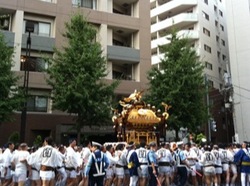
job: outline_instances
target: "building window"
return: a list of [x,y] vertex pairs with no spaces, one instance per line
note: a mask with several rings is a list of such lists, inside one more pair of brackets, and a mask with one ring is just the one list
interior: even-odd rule
[[202,10],[202,15],[205,19],[209,20],[209,15],[203,11]]
[[222,31],[224,31],[224,26],[222,25],[220,25]]
[[205,67],[210,70],[214,69],[213,68],[212,64],[208,62],[205,62]]
[[[47,68],[48,67],[46,62],[45,62],[43,58],[39,57],[30,57],[27,61],[24,56],[21,56],[21,71],[24,71],[26,67],[29,71],[40,72],[44,72]],[[29,66],[24,66],[27,65]]]
[[204,44],[204,50],[208,52],[209,53],[211,53],[211,47],[207,46],[209,45]]
[[208,4],[208,0],[204,0],[204,3],[207,4]]
[[216,35],[216,42],[219,42],[219,37],[220,36]]
[[222,57],[223,60],[226,60],[226,55],[223,54]]
[[27,111],[40,112],[47,112],[48,101],[48,97],[42,96],[33,95],[29,96],[29,97],[27,101]]
[[75,6],[83,7],[93,9],[97,9],[96,5],[96,3],[97,5],[96,0],[72,0],[72,5]]
[[223,17],[223,13],[220,9],[219,12],[219,13],[221,17]]
[[221,41],[221,42],[223,46],[225,46],[225,42],[222,38]]
[[208,80],[208,85],[210,88],[214,87],[214,84],[212,80]]
[[217,6],[214,5],[214,11],[217,12]]
[[203,27],[203,33],[208,36],[210,37],[210,31],[207,29]]
[[125,44],[121,41],[114,39],[113,40],[113,45],[118,46],[124,46]]
[[50,37],[51,27],[51,23],[39,22],[38,21],[24,20],[23,33],[26,33],[26,25],[34,25],[34,32],[31,33],[37,35],[41,36]]
[[10,28],[9,29],[10,25],[10,15],[8,14],[2,14],[4,15],[0,15],[0,30],[7,30],[7,32]]
[[221,53],[218,51],[217,52],[217,57],[220,58]]
[[222,71],[222,70],[219,66],[218,71],[220,75]]
[[133,65],[131,64],[123,64],[125,65],[117,64],[113,64],[112,67],[112,77],[113,79],[126,80],[134,80],[133,77]]
[[215,20],[215,26],[218,27],[218,21]]
[[221,53],[218,51],[217,50],[217,55],[218,63],[222,62],[221,61]]

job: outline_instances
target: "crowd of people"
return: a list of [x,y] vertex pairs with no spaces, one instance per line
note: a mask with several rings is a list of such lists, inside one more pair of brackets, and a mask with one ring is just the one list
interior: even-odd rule
[[47,137],[44,141],[43,146],[38,148],[28,148],[27,143],[22,143],[16,147],[12,142],[9,141],[5,149],[0,149],[0,175],[1,177],[0,186],[94,186],[169,186],[173,185],[180,186],[190,185],[197,186],[203,185],[210,186],[212,185],[217,186],[223,185],[228,186],[249,186],[250,182],[250,154],[247,147],[247,143],[243,142],[240,146],[236,144],[223,145],[219,144],[199,146],[193,143],[174,142],[168,143],[162,143],[158,146],[156,142],[135,144],[133,142],[127,143],[122,142],[114,143],[106,143],[102,145],[96,142],[86,141],[83,146],[78,146],[75,139],[70,140],[68,146],[61,145],[55,146],[51,137]]

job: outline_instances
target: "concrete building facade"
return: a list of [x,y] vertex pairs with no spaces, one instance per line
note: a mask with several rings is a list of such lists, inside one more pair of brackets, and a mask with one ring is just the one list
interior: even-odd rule
[[[159,46],[168,44],[170,41],[167,36],[173,28],[178,30],[178,36],[183,37],[188,37],[191,41],[194,48],[195,48],[200,60],[205,67],[204,72],[204,76],[211,88],[217,90],[210,93],[208,103],[211,109],[210,112],[211,117],[217,124],[218,131],[223,133],[225,132],[229,133],[229,126],[233,127],[229,121],[227,112],[231,112],[226,109],[224,104],[226,97],[225,89],[226,87],[224,79],[225,76],[228,72],[227,66],[229,58],[227,36],[227,32],[224,0],[150,0],[151,10],[151,59],[152,65],[161,68],[160,59],[164,56],[160,51]],[[224,141],[218,133],[212,132],[212,141]],[[205,132],[209,136],[209,123],[206,127]]]
[[228,31],[228,37],[230,57],[230,62],[232,81],[232,92],[234,113],[235,131],[235,140],[241,142],[246,141],[250,141],[250,134],[249,136],[250,126],[249,124],[250,120],[250,116],[248,112],[250,108],[250,86],[249,82],[250,76],[249,72],[250,70],[250,38],[249,34],[250,24],[250,1],[248,0],[236,1],[238,0],[226,0],[227,19]]
[[[107,66],[108,74],[106,78],[109,82],[113,79],[122,78],[121,83],[116,91],[116,95],[128,95],[136,89],[141,90],[145,89],[147,85],[146,73],[151,66],[150,37],[150,9],[149,2],[142,0],[109,0],[105,1],[101,0],[14,0],[12,1],[0,0],[0,27],[8,45],[15,48],[13,70],[22,77],[24,73],[24,65],[26,58],[26,44],[28,35],[24,30],[31,21],[34,25],[34,31],[31,35],[31,51],[30,58],[31,64],[29,82],[29,94],[31,95],[28,101],[28,109],[26,135],[26,141],[31,144],[37,135],[51,135],[55,137],[57,142],[61,142],[69,135],[74,135],[75,131],[69,132],[74,122],[67,114],[52,109],[52,102],[50,98],[51,89],[46,82],[46,75],[43,70],[48,68],[42,57],[45,55],[53,56],[53,47],[60,47],[66,42],[62,36],[64,29],[64,23],[70,20],[70,16],[75,12],[81,12],[98,30],[97,38],[103,48],[103,55],[107,57]],[[0,144],[5,143],[11,132],[20,130],[20,112],[16,112],[13,116],[16,121],[9,123],[2,123],[0,126],[1,135]],[[113,132],[112,127],[105,127],[96,129],[84,128],[83,133],[99,135],[105,135]],[[23,86],[23,79],[21,78],[18,85]]]

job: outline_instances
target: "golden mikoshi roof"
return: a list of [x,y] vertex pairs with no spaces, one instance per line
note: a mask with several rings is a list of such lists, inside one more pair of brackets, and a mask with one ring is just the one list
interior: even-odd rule
[[127,120],[127,121],[131,123],[146,124],[155,124],[160,122],[162,120],[158,117],[157,117],[153,111],[149,109],[144,109],[140,108],[142,109],[132,109],[129,114]]

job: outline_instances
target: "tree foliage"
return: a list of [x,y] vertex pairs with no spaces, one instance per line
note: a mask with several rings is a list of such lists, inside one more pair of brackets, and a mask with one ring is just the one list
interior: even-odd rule
[[161,50],[164,56],[161,60],[161,69],[153,68],[149,71],[148,76],[150,86],[147,98],[150,102],[155,104],[159,108],[162,101],[173,106],[169,111],[170,112],[170,116],[168,120],[168,129],[174,129],[175,131],[179,131],[180,127],[188,128],[188,130],[193,132],[197,130],[200,125],[207,119],[205,101],[205,89],[203,73],[204,68],[199,60],[195,50],[191,47],[188,38],[178,37],[175,30],[171,34],[170,44],[161,47]]
[[118,82],[107,84],[104,78],[107,76],[106,61],[102,54],[102,49],[100,43],[96,42],[96,38],[97,32],[93,25],[87,22],[83,16],[79,14],[74,14],[69,22],[65,23],[66,30],[63,36],[68,40],[68,45],[59,50],[60,49],[55,49],[55,53],[54,57],[49,59],[49,64],[48,73],[51,79],[48,79],[48,84],[52,86],[52,95],[54,108],[67,112],[71,114],[76,114],[76,121],[78,129],[85,125],[93,125],[105,123],[106,119],[110,119],[110,107],[113,94]]
[[12,133],[11,134],[8,139],[9,142],[14,142],[12,143],[17,144],[19,142],[20,138],[19,132],[16,131]]
[[195,143],[200,145],[205,142],[202,141],[207,138],[206,137],[203,133],[200,133],[196,136]]
[[17,83],[19,77],[15,75],[11,68],[13,64],[13,48],[8,47],[4,40],[4,36],[0,31],[0,84],[0,123],[3,122],[10,121],[11,119],[11,113],[15,110],[16,110],[21,107],[22,97],[23,99],[21,92],[18,88]]
[[41,135],[40,135],[36,136],[36,137],[33,143],[33,144],[35,147],[39,147],[42,146],[43,141]]

